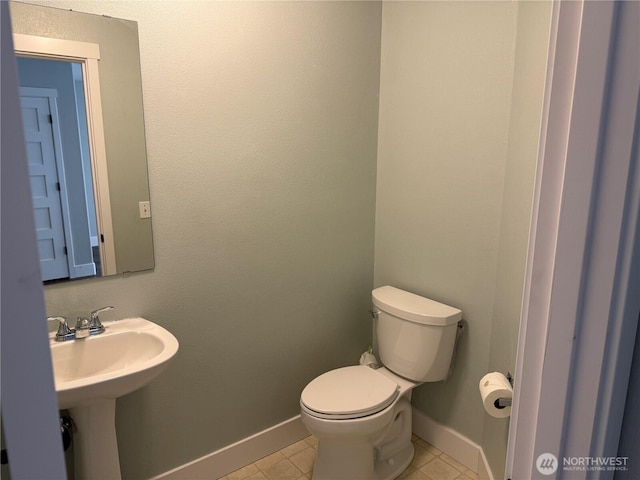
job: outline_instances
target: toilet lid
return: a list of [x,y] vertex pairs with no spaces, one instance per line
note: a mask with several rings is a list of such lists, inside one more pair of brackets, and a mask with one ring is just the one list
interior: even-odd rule
[[309,410],[312,415],[323,418],[342,419],[356,418],[374,414],[382,410],[391,404],[398,395],[399,387],[395,382],[363,364],[336,369],[323,374],[312,381],[306,386],[301,395],[301,403]]

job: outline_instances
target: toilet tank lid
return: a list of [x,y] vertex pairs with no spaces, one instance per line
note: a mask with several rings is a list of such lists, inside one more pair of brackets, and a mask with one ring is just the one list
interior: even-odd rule
[[403,319],[417,323],[440,326],[445,326],[455,324],[462,318],[462,314],[461,310],[415,294],[390,286],[383,286],[373,290],[372,295],[372,300],[374,305],[383,311]]

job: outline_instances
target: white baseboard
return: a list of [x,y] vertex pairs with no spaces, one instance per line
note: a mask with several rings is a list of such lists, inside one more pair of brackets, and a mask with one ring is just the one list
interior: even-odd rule
[[[149,480],[217,479],[279,450],[308,436],[309,434],[299,415],[256,434],[176,468],[155,477]],[[478,474],[480,480],[494,480],[482,448],[454,430],[435,421],[418,410],[413,409],[412,422],[413,433]]]
[[480,448],[480,456],[478,460],[478,470],[477,472],[479,480],[494,480],[494,478],[483,450]]
[[301,421],[300,414],[290,419],[256,434],[167,472],[152,478],[154,480],[217,479],[242,467],[252,463],[310,435]]
[[482,448],[478,445],[454,430],[437,422],[414,408],[412,418],[412,427],[413,433],[427,442],[445,453],[460,463],[478,474],[480,480],[494,480]]

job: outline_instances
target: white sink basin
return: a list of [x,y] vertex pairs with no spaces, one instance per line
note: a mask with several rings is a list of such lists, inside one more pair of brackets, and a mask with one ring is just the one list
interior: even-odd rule
[[89,404],[97,399],[114,399],[137,390],[152,380],[167,366],[168,362],[178,351],[178,342],[172,334],[158,325],[143,318],[132,318],[103,323],[106,329],[104,333],[83,339],[60,342],[50,341],[55,384],[60,410]]

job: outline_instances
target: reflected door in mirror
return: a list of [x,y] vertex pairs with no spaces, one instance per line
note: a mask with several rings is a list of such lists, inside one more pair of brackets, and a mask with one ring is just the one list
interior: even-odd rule
[[99,248],[86,116],[81,66],[77,63],[29,58],[18,58],[24,128],[31,179],[35,221],[39,245],[42,279],[48,281],[89,277],[99,274],[99,255],[94,256],[94,250]]

